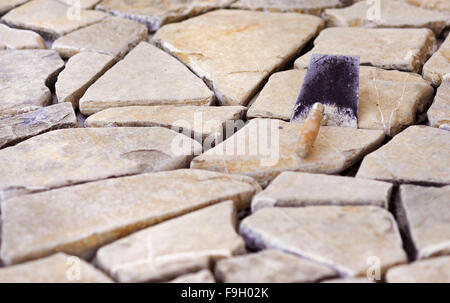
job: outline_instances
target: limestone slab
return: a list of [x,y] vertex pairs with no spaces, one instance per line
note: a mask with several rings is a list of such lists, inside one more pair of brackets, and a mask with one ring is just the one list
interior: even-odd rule
[[144,105],[211,105],[214,101],[214,95],[208,88],[203,81],[196,76],[185,66],[174,58],[147,42],[142,42],[122,60],[109,70],[89,88],[80,100],[80,111],[86,116],[107,108]]
[[434,100],[432,104],[427,113],[429,124],[431,126],[444,129],[446,130],[450,130],[450,73],[444,80],[440,87],[438,89]]
[[0,64],[1,68],[0,83],[0,115],[3,117],[24,112],[47,105],[51,102],[51,93],[48,86],[51,86],[60,70],[64,67],[64,62],[55,51],[49,50],[11,50],[0,52]]
[[120,1],[114,0],[103,0],[96,8],[110,13],[117,16],[131,19],[146,24],[150,31],[155,31],[165,24],[175,22],[195,16],[213,9],[228,7],[229,5],[236,0],[193,0],[189,1],[181,0],[151,0],[153,1],[143,0]]
[[83,128],[56,130],[31,138],[26,141],[0,151],[0,201],[11,197],[91,181],[114,177],[186,167],[193,155],[201,153],[201,144],[183,135],[165,128]]
[[386,277],[386,281],[390,283],[450,283],[450,256],[445,257],[431,258],[433,259],[419,261],[408,264],[395,267],[388,271]]
[[284,170],[334,174],[342,171],[358,161],[366,154],[372,151],[382,143],[384,136],[383,131],[335,127],[321,127],[318,137],[309,156],[303,159],[297,156],[295,150],[301,126],[300,124],[271,119],[252,119],[247,125],[225,141],[195,158],[191,163],[192,168],[204,169],[222,172],[250,175],[264,186]]
[[86,258],[99,247],[133,232],[197,209],[227,200],[233,200],[239,208],[248,207],[252,196],[261,189],[259,185],[249,177],[223,174],[198,170],[183,169],[171,171],[137,175],[88,183],[6,200],[2,204],[2,240],[1,255],[5,265],[41,257],[60,251]]
[[210,270],[204,270],[199,271],[196,273],[183,275],[169,282],[172,283],[215,283],[215,279]]
[[82,51],[87,51],[96,52],[109,55],[117,58],[121,58],[140,42],[147,39],[147,28],[143,25],[135,21],[112,17],[70,33],[54,41],[52,48],[58,51],[63,58],[68,58]]
[[227,283],[299,283],[314,282],[326,278],[337,276],[337,272],[327,266],[304,259],[298,257],[284,252],[272,249],[268,249],[261,252],[219,260],[216,265],[215,270],[216,275],[220,281]]
[[273,248],[283,250],[330,266],[343,275],[352,277],[365,275],[370,266],[371,257],[378,257],[381,272],[392,266],[407,262],[407,257],[402,248],[402,241],[393,216],[385,209],[372,206],[322,206],[320,207],[285,208],[263,208],[242,221],[239,231],[245,238],[247,245],[258,248]]
[[428,29],[418,29],[410,28],[406,29],[392,28],[370,28],[348,27],[332,27],[322,31],[314,42],[314,46],[312,50],[295,61],[295,68],[307,68],[312,54],[317,53],[360,56],[360,61],[361,65],[368,65],[388,69],[393,69],[405,71],[419,72],[427,59],[436,50],[436,40],[432,31]]
[[317,34],[323,26],[323,22],[319,17],[292,13],[274,13],[238,10],[217,10],[188,20],[180,23],[167,25],[160,29],[152,38],[152,42],[173,55],[183,62],[200,77],[204,79],[215,92],[219,103],[223,105],[245,105],[256,92],[270,74],[294,58],[298,54],[305,44]]
[[90,264],[75,257],[67,255],[62,253],[58,253],[49,257],[26,263],[9,267],[0,268],[0,283],[108,283],[113,281],[103,273],[95,268]]
[[446,74],[450,74],[450,34],[442,44],[437,52],[432,55],[430,59],[426,62],[423,68],[423,77],[428,80],[431,81],[434,86],[439,86],[443,80],[443,79]]
[[66,4],[70,6],[78,7],[86,9],[92,8],[102,0],[56,0],[58,1]]
[[61,2],[50,0],[32,0],[19,7],[12,10],[2,17],[2,21],[11,26],[21,28],[33,30],[41,34],[46,38],[54,39],[85,26],[98,22],[108,15],[100,11],[84,10],[80,10],[78,14],[75,10],[71,10],[71,7]]
[[446,0],[404,0],[408,3],[417,6],[432,10],[442,11],[443,12],[450,13],[450,3]]
[[417,259],[429,258],[438,255],[445,255],[450,253],[450,186],[440,188],[415,186],[411,185],[402,185],[400,188],[400,194],[397,208],[401,210],[399,218],[405,230],[410,237],[415,249]]
[[411,126],[396,136],[388,143],[379,149],[365,157],[357,174],[356,177],[373,179],[404,183],[433,184],[450,184],[450,158],[448,152],[450,149],[450,132],[443,130],[425,126]]
[[316,15],[321,15],[325,9],[330,8],[341,7],[348,4],[352,1],[344,0],[317,0],[313,1],[305,0],[238,0],[231,5],[232,8],[276,12],[289,12],[302,13]]
[[[358,128],[384,130],[387,135],[393,136],[409,125],[416,123],[418,114],[423,112],[432,102],[434,90],[429,83],[416,74],[397,71],[389,71],[374,67],[360,66]],[[289,121],[291,117],[293,108],[296,102],[307,70],[290,70],[273,74],[266,85],[247,112],[247,117],[275,118]]]
[[31,137],[56,129],[77,127],[77,122],[75,113],[70,104],[56,104],[13,116],[11,117],[0,119],[0,148],[15,144]]
[[131,235],[103,247],[97,252],[96,263],[117,280],[121,282],[135,282],[167,280],[180,275],[208,268],[211,261],[245,252],[245,243],[235,230],[236,218],[235,208],[232,201],[228,201],[211,206],[177,218],[170,220]]
[[2,0],[2,1],[0,4],[0,15],[2,15],[12,9],[30,0]]
[[84,94],[89,87],[115,63],[114,57],[108,55],[92,52],[80,52],[69,59],[63,71],[59,75],[55,87],[57,97],[59,103],[66,102],[70,102],[74,108],[78,108],[79,100]]
[[0,44],[4,44],[6,49],[44,49],[45,47],[43,38],[38,34],[31,31],[26,30],[14,29],[0,23]]
[[271,182],[269,186],[262,192],[256,195],[252,201],[252,208],[254,211],[261,208],[266,207],[280,206],[285,207],[310,206],[335,205],[343,206],[346,205],[370,205],[382,207],[387,209],[393,185],[389,183],[371,180],[366,180],[349,177],[335,176],[294,172],[283,172]]

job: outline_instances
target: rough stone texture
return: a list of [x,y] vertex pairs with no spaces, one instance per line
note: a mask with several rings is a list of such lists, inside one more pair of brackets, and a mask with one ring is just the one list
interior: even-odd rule
[[51,102],[51,92],[47,86],[51,86],[57,75],[64,65],[64,61],[60,58],[56,52],[51,50],[13,50],[9,51],[4,51],[0,52],[0,64],[1,68],[0,81],[0,116],[4,117],[8,115],[13,115],[35,109],[48,104]]
[[66,128],[77,127],[77,119],[74,111],[70,104],[57,104],[51,106],[39,108],[39,109],[10,117],[2,119],[0,117],[0,148],[15,144],[29,138],[51,130]]
[[265,186],[281,172],[286,170],[319,173],[339,173],[355,163],[382,143],[384,136],[382,131],[335,127],[321,127],[318,137],[312,150],[308,157],[303,159],[298,157],[295,151],[299,136],[301,124],[293,123],[270,119],[253,119],[247,125],[225,141],[194,159],[191,163],[192,168],[204,169],[223,172],[249,175]]
[[351,27],[335,27],[323,30],[314,42],[314,48],[309,52],[295,61],[295,68],[307,68],[312,54],[319,53],[360,56],[360,61],[361,65],[369,65],[387,69],[394,69],[408,71],[419,72],[427,58],[436,50],[436,40],[432,31],[428,29],[416,29],[380,28],[376,29]]
[[37,34],[31,31],[24,30],[14,29],[0,23],[0,44],[5,45],[5,49],[44,49],[45,47],[43,38]]
[[126,1],[108,0],[103,0],[96,8],[110,13],[117,16],[127,18],[138,21],[147,25],[150,31],[155,31],[159,29],[161,25],[182,20],[208,11],[214,9],[228,7],[234,0],[192,0],[188,1],[184,0],[154,0],[150,1],[146,0],[131,0]]
[[439,86],[443,80],[443,79],[446,74],[450,74],[450,34],[440,47],[438,51],[432,55],[432,56],[425,64],[423,68],[423,77],[428,80],[432,82],[434,86]]
[[352,0],[316,0],[312,1],[308,0],[238,0],[231,5],[232,8],[276,12],[291,12],[311,14],[316,15],[320,15],[327,8],[331,8],[340,7],[349,4]]
[[410,264],[394,267],[387,272],[386,279],[388,283],[450,283],[450,256],[445,257],[433,258],[432,259],[414,262]]
[[365,180],[348,177],[291,172],[284,172],[275,178],[265,190],[254,197],[252,201],[252,207],[253,211],[264,207],[281,206],[296,207],[296,206],[349,205],[372,205],[387,208],[393,185],[389,183],[370,180]]
[[113,281],[100,271],[94,268],[91,264],[72,256],[66,255],[62,253],[59,253],[52,256],[38,260],[14,266],[4,268],[0,268],[0,283],[108,283]]
[[335,279],[331,279],[323,281],[321,282],[324,283],[374,283],[374,281],[369,280],[366,278],[337,278]]
[[428,120],[430,126],[441,128],[446,130],[450,130],[450,74],[445,77],[444,81],[438,89],[433,103],[429,109],[427,113]]
[[127,56],[108,71],[88,89],[80,101],[80,111],[86,116],[107,108],[140,105],[211,105],[214,100],[214,95],[208,88],[205,83],[191,72],[181,63],[174,58],[155,47],[145,42],[141,42],[137,47],[130,52]]
[[2,17],[2,21],[14,27],[24,28],[39,32],[46,38],[53,39],[71,32],[85,26],[98,22],[108,15],[100,11],[85,10],[81,10],[79,16],[75,13],[71,14],[70,7],[63,3],[51,0],[34,0],[12,10]]
[[274,248],[290,252],[315,261],[329,265],[345,276],[363,276],[370,267],[369,258],[375,256],[379,258],[382,272],[394,265],[406,262],[407,258],[402,248],[402,241],[393,217],[388,211],[378,207],[370,206],[346,206],[342,207],[334,206],[323,206],[319,207],[285,208],[264,208],[244,219],[240,226],[240,231],[249,246],[259,248]]
[[445,255],[450,253],[450,186],[440,188],[415,186],[411,185],[402,185],[400,188],[400,194],[397,209],[400,210],[399,220],[403,227],[411,239],[414,246],[417,258],[422,259],[440,255]]
[[[329,26],[361,27],[378,28],[430,28],[436,35],[440,35],[446,26],[450,25],[450,16],[446,14],[425,9],[399,1],[387,0],[378,0],[379,4],[370,3],[363,1],[358,2],[349,7],[338,9],[326,9],[324,16],[328,21]],[[377,16],[370,13],[371,8],[375,5],[380,5],[375,7],[380,11],[379,20]]]
[[115,17],[111,17],[99,22],[73,32],[54,41],[52,48],[58,51],[63,58],[68,58],[82,51],[87,51],[96,52],[109,55],[117,58],[121,58],[140,42],[147,39],[147,28],[143,25],[137,22]]
[[69,59],[63,71],[59,75],[55,86],[57,98],[59,103],[66,102],[70,102],[74,108],[78,108],[79,99],[81,98],[89,87],[115,63],[114,57],[108,55],[91,52],[80,52]]
[[447,153],[450,149],[450,132],[443,130],[425,126],[411,126],[396,136],[388,143],[365,157],[357,174],[356,177],[382,180],[404,183],[435,184],[450,184],[450,158]]
[[318,17],[293,13],[273,13],[237,10],[218,10],[180,23],[167,25],[160,29],[152,38],[152,42],[169,52],[188,66],[200,77],[204,79],[215,92],[219,103],[225,105],[245,105],[256,92],[271,73],[293,59],[310,39],[314,37],[323,26],[323,21]]
[[[68,5],[75,5],[73,6],[79,5],[80,8],[86,8],[84,9],[92,8],[102,0],[56,0],[63,3],[64,3]],[[78,5],[76,1],[80,2],[79,3]]]
[[10,10],[18,6],[23,4],[30,0],[2,0],[0,4],[0,16],[4,14]]
[[235,231],[236,217],[234,206],[232,202],[228,201],[170,220],[131,235],[103,247],[97,252],[96,263],[117,280],[121,282],[135,282],[167,280],[179,275],[208,268],[212,260],[229,257],[245,252],[245,244],[243,240]]
[[407,3],[428,9],[441,11],[443,12],[450,13],[450,3],[446,0],[405,0]]
[[261,189],[259,185],[249,177],[186,169],[167,172],[161,172],[106,180],[73,186],[7,200],[2,203],[2,219],[3,223],[1,255],[5,264],[15,263],[48,255],[60,251],[84,257],[88,256],[99,247],[135,231],[212,204],[227,200],[233,200],[239,208],[248,207],[252,196]]
[[215,279],[210,270],[201,270],[196,273],[183,275],[169,282],[172,283],[215,283]]
[[[393,136],[409,125],[416,123],[417,114],[423,112],[432,102],[434,90],[429,83],[416,74],[397,71],[389,71],[373,67],[360,66],[358,127],[366,129],[377,129],[384,130],[387,135]],[[274,74],[270,77],[268,82],[247,112],[247,117],[275,118],[289,121],[307,70],[290,70]]]
[[276,250],[269,249],[261,252],[232,258],[219,260],[215,268],[216,275],[220,281],[227,283],[299,283],[314,282],[322,279],[336,276],[338,273],[329,267],[286,253]]
[[17,145],[0,151],[0,201],[12,197],[69,185],[113,177],[186,167],[193,155],[201,153],[201,145],[196,141],[168,129],[155,127],[156,128],[109,128],[71,129],[57,130],[34,137]]

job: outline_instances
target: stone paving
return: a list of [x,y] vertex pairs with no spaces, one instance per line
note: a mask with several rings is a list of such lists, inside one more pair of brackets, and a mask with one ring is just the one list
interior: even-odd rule
[[[0,282],[160,282],[183,283],[246,282],[310,282],[343,283],[450,282],[450,35],[450,1],[437,0],[383,0],[377,1],[327,0],[159,0],[152,1],[82,0],[75,6],[71,0],[0,0],[0,199],[1,213]],[[289,122],[312,53],[321,53],[360,56],[358,129],[323,126],[309,156],[301,160],[294,152],[301,125]]]

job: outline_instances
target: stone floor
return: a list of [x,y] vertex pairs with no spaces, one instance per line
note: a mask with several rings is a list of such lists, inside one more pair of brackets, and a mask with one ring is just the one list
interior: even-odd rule
[[[450,2],[446,0],[383,0],[367,2],[347,0],[130,0],[0,0],[0,139],[0,191],[1,221],[0,282],[327,282],[331,283],[414,282],[450,282],[450,35]],[[358,129],[323,126],[309,156],[301,160],[294,151],[301,125],[289,122],[312,53],[322,53],[360,56]]]

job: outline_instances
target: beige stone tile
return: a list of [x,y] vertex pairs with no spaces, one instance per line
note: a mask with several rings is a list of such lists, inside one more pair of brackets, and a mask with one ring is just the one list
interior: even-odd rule
[[450,73],[445,79],[441,85],[437,90],[437,93],[433,102],[427,113],[428,120],[430,126],[436,127],[447,130],[450,130]]
[[45,47],[43,38],[38,34],[31,31],[26,30],[14,29],[0,23],[0,44],[5,45],[5,49],[44,49]]
[[427,260],[419,261],[404,265],[395,267],[388,271],[386,277],[387,282],[392,283],[450,283],[450,256],[446,256]]
[[316,15],[321,15],[326,8],[331,8],[340,7],[344,5],[348,5],[351,1],[347,0],[316,0],[312,1],[308,0],[238,0],[231,5],[232,8],[243,9],[257,10],[261,11],[282,12],[292,12],[309,14]]
[[446,74],[450,74],[450,34],[440,47],[438,51],[432,55],[432,56],[425,64],[423,68],[423,77],[427,80],[432,81],[433,85],[437,87],[442,83],[443,79]]
[[215,279],[210,270],[204,270],[199,271],[196,273],[183,275],[169,282],[172,283],[215,283]]
[[404,0],[408,3],[417,6],[432,10],[442,11],[443,12],[450,13],[450,3],[446,0]]
[[12,9],[29,1],[30,0],[2,0],[2,1],[0,4],[0,15],[2,15]]

